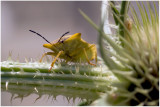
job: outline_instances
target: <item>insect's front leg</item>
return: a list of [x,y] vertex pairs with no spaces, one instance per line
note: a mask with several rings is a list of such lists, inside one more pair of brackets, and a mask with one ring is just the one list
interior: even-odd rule
[[63,52],[64,51],[59,51],[59,52],[53,61],[49,70],[49,72],[50,72],[52,68],[54,65],[54,64],[59,57]]
[[53,57],[54,53],[52,52],[46,52],[48,53],[44,53],[41,58],[39,62],[42,62],[42,59],[47,55],[52,55]]

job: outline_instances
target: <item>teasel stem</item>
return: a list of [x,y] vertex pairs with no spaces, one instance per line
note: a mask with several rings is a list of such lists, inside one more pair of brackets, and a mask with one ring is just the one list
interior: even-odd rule
[[[77,64],[77,65],[55,65],[51,72],[48,72],[48,71],[50,67],[50,63],[46,63],[32,62],[27,61],[27,63],[23,63],[11,61],[5,61],[0,63],[1,67],[1,79],[2,91],[10,92],[12,95],[17,94],[22,99],[27,95],[34,94],[32,93],[39,95],[39,98],[40,97],[45,94],[49,95],[50,96],[55,97],[59,95],[62,95],[69,99],[73,98],[73,99],[77,98],[89,100],[93,101],[99,97],[100,93],[105,93],[107,88],[108,91],[113,89],[110,85],[114,79],[112,79],[112,73],[110,72],[105,72],[108,70],[104,67],[97,67],[82,65]],[[38,97],[35,101],[39,99]]]

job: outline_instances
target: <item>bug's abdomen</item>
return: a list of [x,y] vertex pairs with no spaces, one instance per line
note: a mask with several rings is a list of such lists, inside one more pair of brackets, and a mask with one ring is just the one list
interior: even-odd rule
[[[89,60],[90,61],[96,58],[97,56],[97,50],[95,45],[93,44],[91,45],[90,46],[86,48],[82,48],[76,51],[76,53],[74,57],[73,55],[72,62],[80,62],[84,63],[87,62]],[[85,54],[86,51],[86,56]],[[85,49],[85,53],[84,51]],[[88,59],[87,61],[87,57]]]

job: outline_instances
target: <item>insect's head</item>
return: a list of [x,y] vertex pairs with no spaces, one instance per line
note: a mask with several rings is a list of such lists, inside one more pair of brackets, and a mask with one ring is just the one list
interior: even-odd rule
[[59,38],[58,42],[54,43],[49,42],[47,39],[38,33],[32,30],[28,30],[31,32],[36,34],[42,38],[47,42],[48,42],[48,44],[44,44],[43,47],[51,49],[57,48],[53,46],[58,43],[63,43],[64,40],[62,40],[63,36],[64,36],[69,33],[69,31],[65,33]]
[[[64,36],[69,33],[69,31],[65,33],[60,37],[60,39],[58,41],[59,43],[62,38]],[[62,40],[62,42],[63,42],[63,41]]]
[[[31,32],[36,34],[42,38],[47,42],[48,42],[48,44],[44,44],[43,47],[50,49],[56,48],[55,45],[61,43],[65,42],[64,41],[64,39],[62,39],[65,35],[69,33],[69,31],[63,34],[56,43],[52,43],[48,41],[48,40],[38,33],[32,30],[28,30]],[[73,40],[81,39],[81,33],[76,33],[74,34],[70,37],[68,38],[72,41]]]

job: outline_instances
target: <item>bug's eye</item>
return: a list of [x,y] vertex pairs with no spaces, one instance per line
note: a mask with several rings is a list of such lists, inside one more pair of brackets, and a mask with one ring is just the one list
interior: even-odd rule
[[61,40],[56,43],[63,43],[65,41]]
[[69,38],[63,38],[65,39],[61,39],[61,40],[57,42],[64,43],[65,40]]
[[59,39],[57,42],[57,43],[61,43],[62,40]]
[[63,39],[61,42],[60,40],[60,43],[64,43]]
[[65,33],[60,37],[61,38],[57,41],[59,42],[65,35],[69,33],[69,31]]

